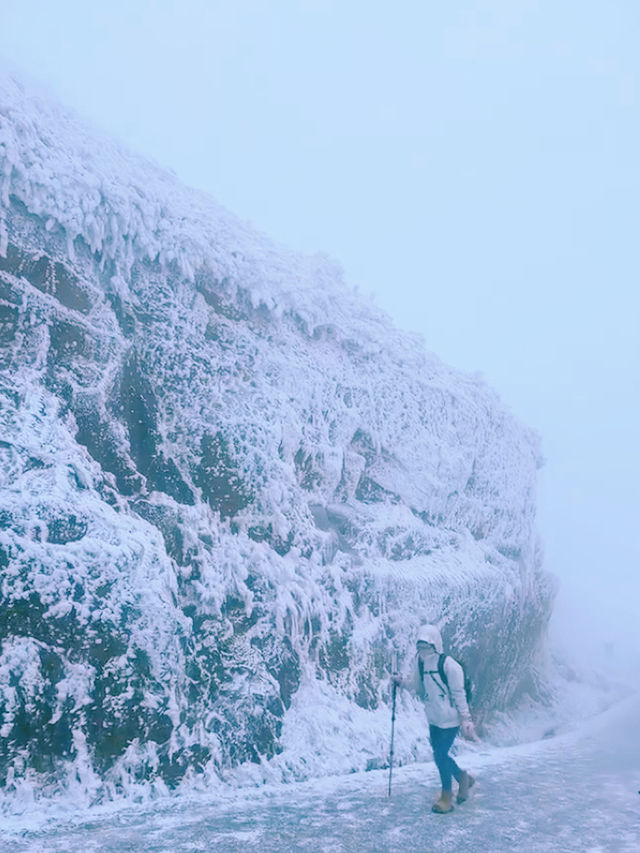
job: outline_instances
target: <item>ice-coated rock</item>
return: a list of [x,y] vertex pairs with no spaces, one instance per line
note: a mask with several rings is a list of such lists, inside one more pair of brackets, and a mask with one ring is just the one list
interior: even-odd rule
[[[6,73],[0,76],[0,572],[0,787],[53,793],[66,787],[93,799],[140,786],[172,787],[189,779],[258,781],[269,776],[287,779],[377,765],[388,749],[388,677],[392,651],[407,659],[420,622],[434,620],[474,676],[476,717],[506,706],[537,680],[532,661],[549,616],[552,590],[536,545],[535,494],[539,444],[480,379],[451,370],[344,284],[336,267],[324,257],[304,258],[280,248],[204,196],[86,127],[83,122]],[[404,697],[406,723],[398,734],[400,756],[417,755],[424,732],[417,705]]]

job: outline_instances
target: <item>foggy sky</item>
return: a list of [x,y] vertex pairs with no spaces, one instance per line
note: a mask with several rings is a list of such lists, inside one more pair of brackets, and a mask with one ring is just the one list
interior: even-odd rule
[[0,55],[50,87],[59,98],[139,152],[151,156],[290,248],[326,252],[342,263],[346,279],[388,311],[400,326],[422,333],[427,347],[453,366],[484,375],[518,417],[541,433],[546,464],[540,475],[539,524],[545,547],[545,565],[565,582],[560,614],[595,622],[602,636],[640,644],[637,622],[640,501],[639,300],[640,152],[640,6],[620,0],[608,2],[409,0],[393,4],[364,0],[163,0],[91,4],[83,0],[1,0]]

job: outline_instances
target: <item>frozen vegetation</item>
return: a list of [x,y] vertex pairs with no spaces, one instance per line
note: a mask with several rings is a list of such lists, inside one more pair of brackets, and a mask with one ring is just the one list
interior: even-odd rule
[[[283,781],[382,766],[388,747],[388,677],[392,652],[407,657],[420,621],[440,622],[446,642],[463,658],[476,683],[474,706],[480,726],[527,696],[537,699],[542,688],[538,662],[554,590],[541,565],[535,525],[536,470],[541,461],[538,443],[479,378],[453,371],[343,283],[337,267],[323,256],[301,257],[281,248],[198,192],[86,127],[81,120],[6,74],[0,74],[0,480],[0,786],[12,808],[28,808],[32,798],[67,793],[77,803],[162,792],[175,787]],[[399,730],[397,755],[405,763],[428,755],[421,710],[406,696],[402,712],[416,722]]]

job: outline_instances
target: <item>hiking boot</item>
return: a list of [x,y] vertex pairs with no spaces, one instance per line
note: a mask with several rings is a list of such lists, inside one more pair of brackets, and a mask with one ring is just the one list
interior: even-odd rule
[[447,813],[453,810],[452,797],[452,792],[450,791],[444,792],[443,790],[439,799],[434,804],[432,807],[433,812],[441,814]]
[[464,771],[460,780],[459,785],[456,802],[460,804],[466,801],[469,794],[469,790],[475,783],[475,779],[468,772]]

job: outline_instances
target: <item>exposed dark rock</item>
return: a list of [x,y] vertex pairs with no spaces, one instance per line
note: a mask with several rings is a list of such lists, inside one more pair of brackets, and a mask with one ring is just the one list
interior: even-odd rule
[[0,270],[8,272],[12,275],[26,279],[32,286],[45,293],[51,294],[66,308],[88,314],[91,308],[90,298],[86,290],[80,285],[78,277],[71,272],[66,266],[43,254],[30,254],[21,250],[13,244],[9,244],[5,258],[0,257]]
[[87,531],[88,526],[87,519],[72,514],[67,517],[59,518],[53,520],[48,523],[48,541],[53,544],[65,544],[73,541],[77,541],[84,537]]
[[212,509],[220,512],[221,517],[231,517],[250,504],[253,498],[250,487],[245,484],[236,467],[230,452],[230,442],[222,433],[218,432],[214,434],[206,433],[201,438],[201,458],[194,475],[194,481],[200,488],[204,497],[209,503]]

